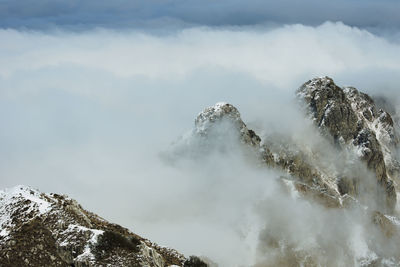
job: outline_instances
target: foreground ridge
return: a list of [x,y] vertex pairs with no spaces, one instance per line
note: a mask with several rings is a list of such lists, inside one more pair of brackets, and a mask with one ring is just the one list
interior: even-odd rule
[[173,249],[160,246],[131,232],[127,229],[116,224],[110,223],[98,216],[84,209],[74,200],[64,195],[42,193],[27,186],[17,186],[0,192],[0,266],[146,266],[162,267],[167,266],[191,266],[191,261]]

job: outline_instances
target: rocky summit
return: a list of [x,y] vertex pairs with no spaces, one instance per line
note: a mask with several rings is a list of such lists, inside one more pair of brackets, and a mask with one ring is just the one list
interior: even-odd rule
[[74,200],[64,195],[42,193],[34,189],[24,186],[18,186],[0,192],[0,266],[133,266],[152,266],[156,267],[173,266],[206,266],[201,260],[193,256],[188,259],[173,249],[160,246],[131,232],[127,229],[115,224],[108,222],[100,217],[84,209]]
[[[395,187],[398,183],[400,167],[395,154],[399,140],[391,115],[382,109],[376,106],[372,98],[352,87],[339,88],[330,77],[323,77],[313,79],[303,84],[296,92],[296,96],[299,103],[299,110],[303,110],[306,116],[312,120],[316,130],[337,155],[349,161],[344,161],[343,166],[325,166],[320,150],[295,143],[281,135],[277,138],[269,136],[262,138],[254,131],[248,128],[241,118],[239,112],[233,105],[226,103],[218,103],[214,106],[207,108],[197,116],[191,139],[207,138],[211,139],[232,136],[245,146],[251,147],[260,160],[268,166],[284,170],[295,184],[296,188],[305,196],[311,197],[329,207],[340,207],[363,200],[367,193],[369,199],[372,195],[377,208],[389,213],[394,213],[397,200]],[[231,128],[220,126],[230,123]],[[358,175],[353,171],[357,167]]]
[[[306,82],[295,93],[299,111],[303,112],[319,144],[297,142],[291,137],[297,133],[280,133],[276,136],[272,135],[261,136],[249,128],[242,120],[239,112],[232,104],[220,103],[206,109],[196,117],[195,126],[190,135],[190,140],[208,140],[200,144],[220,145],[222,136],[231,143],[233,139],[242,146],[247,155],[251,154],[258,160],[258,165],[277,170],[283,175],[278,178],[287,191],[312,203],[316,203],[330,210],[335,209],[343,211],[350,210],[361,216],[357,218],[346,218],[350,221],[362,218],[366,224],[362,224],[365,232],[379,232],[383,237],[368,244],[369,256],[351,256],[346,249],[348,244],[332,244],[326,243],[308,250],[288,241],[285,237],[267,228],[263,246],[266,254],[275,251],[267,262],[256,266],[400,266],[400,258],[398,252],[400,244],[400,221],[398,217],[397,199],[400,165],[396,157],[399,141],[399,137],[396,131],[398,127],[389,112],[378,106],[372,98],[352,87],[338,87],[330,77],[319,77]],[[334,255],[330,260],[326,251],[330,249],[339,255],[349,256],[341,264],[332,262]],[[185,144],[190,146],[199,142],[188,141],[186,136]],[[385,251],[384,246],[389,247],[397,252]]]
[[[299,98],[304,101],[308,109],[309,114],[322,133],[335,144],[340,149],[352,149],[356,150],[361,160],[366,163],[368,169],[375,173],[376,179],[384,192],[384,199],[382,204],[389,211],[393,211],[396,204],[396,194],[394,186],[394,180],[398,179],[399,165],[398,161],[394,158],[393,153],[399,141],[394,129],[393,121],[389,113],[381,109],[377,108],[373,100],[366,94],[360,92],[356,89],[351,87],[341,88],[336,85],[331,78],[323,77],[324,78],[314,79],[307,82],[297,91]],[[356,179],[352,179],[351,181],[347,180],[344,189],[342,186],[342,193],[348,193],[348,187],[355,188]]]

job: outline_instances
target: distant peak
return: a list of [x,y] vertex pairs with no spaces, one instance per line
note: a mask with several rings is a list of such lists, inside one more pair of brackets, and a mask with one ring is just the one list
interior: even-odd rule
[[207,130],[213,123],[222,119],[223,118],[227,118],[232,121],[239,123],[240,129],[244,124],[241,119],[240,114],[237,108],[230,104],[225,102],[218,102],[213,106],[206,108],[201,112],[200,112],[195,120],[195,125],[198,132],[203,132]]

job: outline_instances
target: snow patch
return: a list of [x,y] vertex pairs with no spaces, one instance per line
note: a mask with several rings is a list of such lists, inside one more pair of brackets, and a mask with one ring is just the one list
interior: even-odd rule
[[51,209],[51,203],[44,198],[45,194],[43,194],[38,191],[27,186],[22,185],[18,185],[18,186],[0,191],[0,228],[1,226],[0,236],[4,237],[9,235],[9,231],[6,229],[12,226],[10,215],[15,213],[23,204],[24,208],[24,213],[28,214],[32,213],[36,216],[40,216],[48,213]]
[[[87,242],[84,249],[83,253],[77,256],[76,260],[80,261],[90,259],[88,260],[93,260],[96,258],[95,257],[91,251],[91,247],[92,247],[97,244],[98,240],[98,237],[104,233],[104,231],[102,230],[92,229],[84,227],[79,225],[72,224],[67,227],[69,228],[64,231],[67,232],[75,232],[73,231],[85,232],[89,231],[91,232],[91,236],[89,240]],[[68,245],[68,241],[63,241],[60,245],[60,246],[64,246]]]
[[9,233],[10,232],[5,229],[2,229],[0,233],[0,236],[4,237],[8,236]]
[[400,226],[400,219],[396,217],[388,215],[383,215],[388,219],[394,224],[397,226]]

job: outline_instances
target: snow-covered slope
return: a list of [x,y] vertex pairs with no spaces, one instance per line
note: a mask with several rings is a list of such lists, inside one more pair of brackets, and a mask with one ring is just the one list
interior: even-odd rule
[[159,267],[168,266],[191,266],[189,260],[175,250],[161,246],[141,237],[118,225],[110,223],[96,215],[83,209],[76,201],[65,196],[56,194],[45,194],[26,186],[18,186],[0,192],[0,266],[155,266]]

